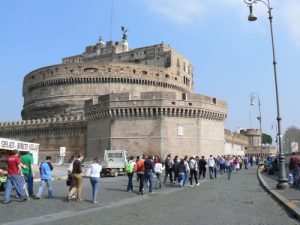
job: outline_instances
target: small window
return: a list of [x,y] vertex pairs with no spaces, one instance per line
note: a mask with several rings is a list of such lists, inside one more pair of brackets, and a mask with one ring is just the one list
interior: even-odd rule
[[111,72],[111,68],[108,68],[108,72]]
[[192,103],[188,103],[190,107],[191,105],[192,107]]
[[174,102],[170,102],[173,104],[171,105],[176,105],[176,103]]
[[144,75],[147,75],[147,71],[142,71],[143,76]]
[[216,98],[212,98],[212,101],[215,105],[217,100],[216,99]]
[[134,68],[133,71],[134,75],[136,72],[136,70]]
[[169,74],[165,74],[165,78],[170,78],[170,75]]
[[178,79],[176,76],[175,78],[176,82]]
[[159,75],[157,72],[156,76],[160,76]]

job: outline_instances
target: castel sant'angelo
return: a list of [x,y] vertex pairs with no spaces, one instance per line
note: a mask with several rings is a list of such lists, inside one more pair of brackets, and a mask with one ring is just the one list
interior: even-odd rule
[[194,93],[194,81],[193,66],[189,60],[165,43],[133,49],[129,48],[126,29],[124,29],[122,40],[118,42],[103,42],[101,38],[95,45],[88,46],[82,54],[64,58],[61,64],[44,67],[33,71],[25,76],[23,86],[24,107],[22,111],[22,121],[0,123],[0,136],[5,137],[40,143],[40,156],[50,155],[57,156],[60,147],[65,146],[68,154],[83,153],[89,157],[97,156],[101,158],[105,149],[126,149],[130,155],[155,154],[165,157],[169,153],[180,155],[215,155],[224,153],[224,124],[227,114],[227,102],[215,98]]

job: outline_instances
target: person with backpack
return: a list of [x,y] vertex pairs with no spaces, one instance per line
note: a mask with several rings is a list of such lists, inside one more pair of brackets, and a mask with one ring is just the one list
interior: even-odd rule
[[172,171],[173,173],[172,167],[174,162],[173,161],[171,157],[171,154],[168,154],[166,159],[165,160],[165,173],[164,182],[165,184],[168,177],[168,175],[170,179],[170,183],[173,183],[173,178]]
[[134,158],[135,157],[131,156],[129,162],[126,163],[125,172],[127,173],[128,179],[127,192],[133,192],[133,182],[132,182],[134,171],[134,167],[136,163],[135,164]]
[[156,161],[156,163],[154,165],[154,171],[157,179],[155,180],[157,180],[156,184],[156,188],[161,188],[161,176],[162,172],[165,168],[161,163],[159,157]]
[[144,187],[144,175],[145,169],[144,164],[144,160],[139,157],[141,156],[137,156],[137,160],[135,165],[134,167],[134,171],[137,175],[139,182],[140,182],[139,189],[140,194],[143,195]]
[[41,182],[39,187],[38,192],[36,195],[36,199],[40,199],[43,192],[44,187],[47,182],[48,194],[48,198],[52,198],[53,197],[52,190],[52,177],[51,172],[52,174],[53,167],[51,163],[51,156],[46,156],[46,161],[42,162],[40,166],[40,170]]
[[154,165],[152,156],[149,156],[144,162],[144,186],[148,181],[149,183],[149,192],[151,195],[152,191],[153,179]]
[[198,172],[198,165],[196,161],[192,155],[189,160],[190,176],[190,184],[192,188],[193,186],[193,177],[194,177],[196,184],[196,186],[199,186],[197,174]]

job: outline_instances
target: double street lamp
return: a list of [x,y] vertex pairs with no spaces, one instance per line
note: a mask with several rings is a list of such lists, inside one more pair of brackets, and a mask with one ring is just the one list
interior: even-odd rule
[[281,124],[280,110],[279,103],[278,83],[277,80],[277,64],[275,56],[275,51],[274,40],[273,31],[272,18],[273,20],[272,11],[273,7],[270,4],[270,0],[265,1],[263,0],[244,0],[244,2],[248,5],[250,12],[248,19],[249,21],[253,21],[257,20],[257,18],[253,12],[253,5],[259,2],[263,3],[268,9],[269,19],[270,24],[271,40],[272,45],[273,63],[274,76],[275,84],[276,99],[277,113],[277,119],[276,117],[277,123],[278,132],[277,134],[278,140],[279,154],[278,159],[279,157],[279,176],[277,185],[277,189],[283,189],[288,188],[288,184],[286,176],[285,163],[285,157],[283,153],[282,143]]
[[250,93],[250,105],[252,106],[254,105],[254,101],[256,98],[258,102],[259,112],[259,116],[257,118],[259,121],[261,135],[260,146],[260,159],[263,160],[262,143],[263,135],[262,130],[261,119],[262,121],[261,112],[261,103],[259,94],[255,92],[251,92],[253,93]]

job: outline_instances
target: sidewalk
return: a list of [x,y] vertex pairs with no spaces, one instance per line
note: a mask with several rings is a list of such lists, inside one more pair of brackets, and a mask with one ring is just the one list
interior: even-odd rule
[[289,212],[293,214],[299,221],[300,217],[300,189],[292,188],[293,187],[284,190],[276,189],[276,186],[278,182],[277,180],[278,178],[278,172],[277,172],[273,175],[268,175],[267,173],[261,172],[262,170],[260,167],[258,170],[258,178],[260,181],[262,185],[274,198],[285,206]]

